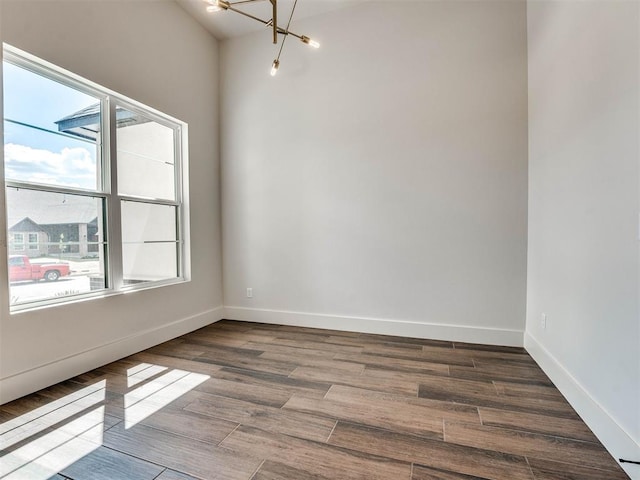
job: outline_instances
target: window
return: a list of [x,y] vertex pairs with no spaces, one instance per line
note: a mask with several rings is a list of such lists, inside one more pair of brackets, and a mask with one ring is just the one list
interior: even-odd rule
[[29,250],[38,250],[38,235],[34,233],[29,233],[28,236],[28,246]]
[[17,256],[15,257],[10,257],[8,263],[10,268],[11,267],[20,267],[24,266],[24,260],[22,256]]
[[184,200],[186,124],[51,65],[5,44],[3,66],[4,88],[4,155],[10,264],[20,255],[28,254],[32,263],[65,263],[68,267],[59,270],[71,272],[54,282],[43,282],[35,274],[9,278],[11,311],[72,300],[77,297],[98,296],[132,289],[159,286],[187,280],[185,208]]
[[12,248],[16,251],[24,251],[25,247],[24,242],[24,235],[20,233],[17,233],[13,234],[13,243]]

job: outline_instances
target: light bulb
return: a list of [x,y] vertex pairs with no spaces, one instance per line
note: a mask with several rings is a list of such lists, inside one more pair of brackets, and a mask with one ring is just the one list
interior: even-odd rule
[[229,3],[225,0],[205,0],[203,1],[209,5],[205,8],[208,13],[212,13],[217,12],[223,10],[227,10],[229,7]]
[[316,41],[311,39],[308,37],[303,35],[302,37],[301,35],[301,41],[306,44],[314,48],[319,48],[320,46],[319,42]]
[[279,67],[279,60],[274,60],[274,61],[270,72],[271,76],[275,76]]

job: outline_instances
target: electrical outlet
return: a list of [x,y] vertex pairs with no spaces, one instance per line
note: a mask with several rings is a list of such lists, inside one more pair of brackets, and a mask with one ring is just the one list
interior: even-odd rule
[[542,313],[541,318],[541,327],[543,330],[546,329],[547,323],[547,317],[546,313]]
[[247,288],[246,291],[246,297],[248,298],[252,298],[253,296],[253,289],[251,288]]

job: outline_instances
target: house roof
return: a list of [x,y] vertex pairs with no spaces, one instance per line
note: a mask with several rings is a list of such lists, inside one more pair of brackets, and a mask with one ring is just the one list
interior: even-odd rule
[[73,195],[47,193],[24,189],[8,188],[6,192],[7,198],[7,205],[8,225],[10,229],[23,220],[27,218],[40,225],[69,224],[89,224],[97,218],[97,199]]
[[[70,114],[55,122],[59,131],[80,137],[85,139],[96,140],[100,129],[100,104],[96,103]],[[145,117],[116,105],[116,126],[120,128],[136,124],[149,122],[150,120]]]

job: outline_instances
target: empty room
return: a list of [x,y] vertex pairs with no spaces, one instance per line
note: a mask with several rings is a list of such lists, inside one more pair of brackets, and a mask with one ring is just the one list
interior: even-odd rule
[[0,479],[55,480],[626,480],[640,480],[640,1],[625,0],[0,0],[2,147],[0,179]]

